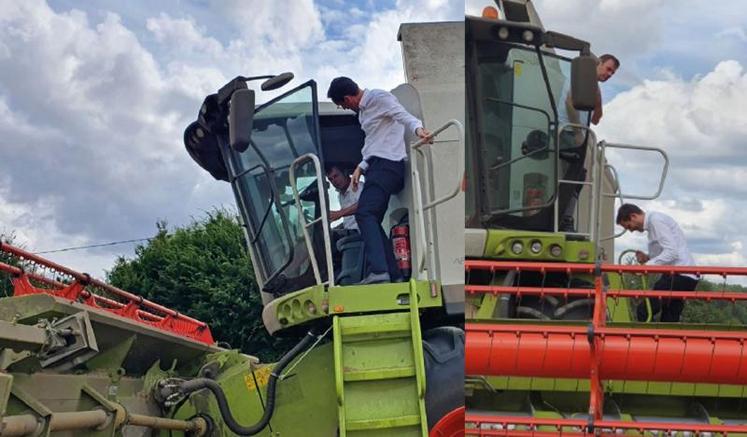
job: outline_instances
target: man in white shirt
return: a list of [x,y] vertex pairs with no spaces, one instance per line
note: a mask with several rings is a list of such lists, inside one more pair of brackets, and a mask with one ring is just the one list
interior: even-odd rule
[[391,195],[398,193],[404,187],[405,161],[407,154],[404,138],[406,129],[421,138],[427,138],[431,134],[423,127],[422,122],[407,112],[392,94],[386,91],[375,89],[361,90],[355,82],[346,77],[338,77],[331,82],[327,95],[337,106],[356,112],[365,135],[364,145],[361,151],[363,158],[354,171],[351,182],[353,191],[358,189],[360,176],[365,173],[366,177],[366,186],[361,191],[355,216],[364,244],[369,273],[360,284],[388,282],[398,279],[400,275],[393,252],[391,242],[381,226]]
[[359,199],[364,183],[359,180],[358,190],[353,190],[350,176],[347,172],[343,172],[340,167],[333,165],[327,168],[326,174],[329,181],[337,191],[340,210],[330,210],[329,215],[330,222],[343,218],[342,228],[346,230],[358,230],[358,226],[354,216],[356,212]]
[[[639,263],[649,265],[662,265],[689,266],[695,264],[692,256],[687,246],[684,234],[673,218],[665,214],[653,211],[645,212],[633,204],[623,204],[618,211],[616,223],[629,231],[647,232],[649,254],[636,251],[636,256]],[[653,290],[694,291],[698,283],[698,276],[687,274],[663,274],[659,280],[654,284]],[[652,315],[657,313],[661,308],[661,322],[678,322],[684,306],[684,300],[678,299],[651,299]],[[642,304],[637,308],[637,316],[639,321],[646,321],[648,317],[646,306]]]
[[357,209],[358,200],[364,183],[360,181],[358,190],[353,190],[350,176],[348,171],[343,171],[338,165],[332,165],[326,168],[326,176],[332,185],[337,191],[338,199],[340,206],[340,210],[329,210],[329,217],[330,222],[342,219],[342,224],[331,230],[331,250],[335,275],[337,278],[342,262],[342,255],[337,248],[337,244],[340,239],[354,234],[358,234],[358,226],[354,216]]

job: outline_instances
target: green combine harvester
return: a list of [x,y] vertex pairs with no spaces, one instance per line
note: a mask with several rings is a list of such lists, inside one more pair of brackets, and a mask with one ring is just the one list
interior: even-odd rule
[[[401,266],[410,279],[405,282],[362,286],[354,284],[366,273],[361,240],[354,235],[338,242],[342,265],[333,266],[325,166],[358,164],[364,137],[355,114],[318,100],[316,83],[310,80],[259,106],[247,82],[263,79],[260,93],[280,88],[293,77],[289,74],[236,78],[205,99],[197,118],[185,131],[184,143],[193,160],[217,179],[229,182],[234,193],[262,297],[264,323],[269,333],[297,338],[299,342],[276,363],[262,363],[254,357],[216,346],[208,325],[11,246],[1,246],[8,262],[0,265],[13,278],[14,296],[0,299],[0,436],[222,436],[245,435],[278,436],[451,436],[463,433],[463,377],[464,361],[462,244],[460,235],[462,202],[463,109],[443,103],[463,100],[463,23],[402,24],[399,34],[408,82],[393,91],[408,110],[425,121],[437,137],[434,144],[416,143],[411,146],[406,188],[391,201],[383,226],[398,227]],[[430,53],[436,50],[448,59],[434,69]]]
[[[747,382],[746,332],[742,326],[670,324],[637,321],[634,309],[651,297],[745,301],[743,293],[715,292],[643,294],[639,286],[643,275],[663,273],[700,273],[725,277],[746,274],[747,269],[711,267],[679,268],[614,264],[614,212],[615,200],[654,199],[661,193],[669,161],[662,149],[609,143],[597,140],[585,116],[575,124],[562,121],[568,95],[576,111],[593,110],[596,90],[596,62],[588,42],[544,29],[531,0],[497,0],[497,8],[484,10],[482,17],[466,17],[466,74],[467,112],[465,248],[466,336],[465,373],[466,434],[476,436],[677,435],[747,435],[747,406],[744,401]],[[661,163],[662,172],[655,193],[637,196],[624,193],[618,182],[617,173],[606,157],[610,148],[627,157]],[[586,178],[573,177],[573,166],[586,168]]]

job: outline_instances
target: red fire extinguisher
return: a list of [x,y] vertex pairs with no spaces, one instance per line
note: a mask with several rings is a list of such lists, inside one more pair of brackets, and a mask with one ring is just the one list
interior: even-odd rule
[[392,227],[390,233],[395,257],[398,266],[405,280],[409,280],[411,273],[411,254],[409,238],[409,225],[400,223]]

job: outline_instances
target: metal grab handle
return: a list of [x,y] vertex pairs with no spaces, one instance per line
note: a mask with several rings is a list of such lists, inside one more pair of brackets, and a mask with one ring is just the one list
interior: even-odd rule
[[[515,108],[525,109],[525,110],[538,112],[543,115],[544,115],[547,120],[547,131],[550,132],[551,128],[551,118],[547,111],[529,106],[490,97],[483,99],[489,103],[496,103],[506,105]],[[555,151],[548,146],[514,158],[504,163],[498,163],[488,169],[496,171],[506,166],[509,166],[516,162],[530,157],[543,151],[548,151],[553,152]]]
[[[612,148],[647,151],[659,153],[664,160],[664,165],[658,187],[657,191],[652,196],[642,196],[625,194],[620,191],[619,196],[632,199],[645,200],[653,200],[659,197],[663,190],[663,186],[667,175],[669,164],[669,157],[663,149],[654,147],[638,146],[624,144],[608,143],[606,141],[602,141],[598,144],[603,150],[607,148]],[[602,193],[608,197],[618,197],[613,193]]]
[[[425,197],[420,181],[420,173],[417,167],[417,163],[414,159],[411,163],[411,172],[413,183],[414,208],[420,235],[420,243],[423,250],[423,255],[420,259],[418,265],[418,273],[422,273],[425,269],[425,262],[426,258],[430,259],[430,252],[428,248],[428,241],[424,215],[426,211],[440,204],[457,196],[461,188],[462,182],[462,177],[458,177],[456,186],[453,191],[426,204]],[[430,163],[427,159],[423,151],[424,146],[428,145],[436,136],[450,127],[455,126],[458,132],[459,150],[464,150],[464,129],[462,123],[457,120],[452,119],[437,129],[427,138],[421,139],[412,145],[411,149],[423,157],[425,180],[430,181]],[[462,159],[462,155],[458,153],[457,164],[457,170],[463,168]]]
[[[601,205],[599,198],[600,189],[599,185],[602,178],[599,168],[604,161],[604,156],[593,146],[597,144],[596,133],[588,126],[572,122],[560,125],[556,133],[556,141],[558,152],[555,157],[555,170],[557,181],[555,188],[553,215],[553,232],[560,232],[559,224],[561,212],[559,199],[562,186],[566,185],[588,187],[591,191],[590,208],[586,216],[590,224],[588,232],[563,232],[567,234],[588,237],[593,241],[599,233],[598,218]],[[566,179],[561,174],[561,136],[565,132],[570,132],[574,137],[574,149],[581,149],[584,154],[584,161],[589,160],[591,167],[588,172],[588,176],[581,181]],[[575,146],[575,136],[583,133],[583,142]],[[590,158],[586,155],[590,151]]]
[[[419,153],[425,158],[423,151],[421,150],[424,145],[429,145],[429,140],[433,139],[442,132],[453,126],[457,129],[458,134],[459,150],[464,150],[464,128],[461,122],[455,119],[452,119],[430,134],[430,138],[422,139],[411,146],[411,148]],[[458,176],[456,185],[452,191],[445,195],[424,205],[423,210],[427,210],[439,204],[456,197],[461,189],[462,182],[462,178]],[[457,170],[463,168],[462,155],[458,153],[457,162]],[[429,176],[430,164],[426,162],[427,169],[426,176]]]
[[415,210],[415,214],[420,236],[420,243],[425,256],[421,256],[418,265],[418,273],[422,273],[425,268],[425,260],[427,257],[428,250],[427,245],[426,229],[424,215],[424,210],[419,199],[422,199],[422,188],[420,182],[420,174],[417,169],[415,164],[411,166],[411,171],[413,182],[413,195],[414,199],[413,203]]
[[[293,193],[295,203],[298,210],[299,222],[303,224],[302,228],[306,245],[308,250],[312,267],[317,284],[322,284],[321,278],[312,242],[308,232],[309,227],[320,221],[322,222],[324,244],[325,248],[325,256],[327,267],[327,275],[330,286],[334,286],[334,273],[331,255],[331,242],[329,230],[329,221],[327,211],[327,205],[324,186],[321,175],[322,175],[321,165],[318,157],[310,152],[295,159],[289,169],[289,179]],[[315,175],[320,203],[321,212],[320,217],[307,223],[304,215],[300,197],[296,184],[295,170],[298,165],[309,160],[313,162],[315,171]]]
[[[616,191],[613,196],[608,197],[615,197],[620,199],[621,204],[625,204],[625,200],[622,194],[621,189],[621,185],[620,181],[619,176],[614,166],[610,164],[605,164],[605,169],[609,170],[613,177],[614,182],[616,187]],[[620,237],[626,233],[626,229],[622,228],[624,229],[620,232],[600,239],[600,241],[606,241],[615,239]],[[608,193],[604,193],[605,197]]]

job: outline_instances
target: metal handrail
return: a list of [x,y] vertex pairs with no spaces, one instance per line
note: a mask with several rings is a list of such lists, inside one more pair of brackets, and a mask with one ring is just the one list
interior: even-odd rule
[[[603,140],[598,145],[602,150],[602,156],[604,156],[607,148],[613,148],[654,152],[659,153],[664,160],[664,165],[658,187],[657,191],[653,195],[645,196],[625,194],[620,190],[620,196],[632,199],[643,200],[653,200],[659,197],[663,190],[663,186],[668,172],[669,160],[667,153],[663,149],[655,147],[639,146],[623,144],[609,143]],[[604,193],[605,196],[612,197],[617,197],[612,193]]]
[[[452,191],[443,196],[432,201],[426,201],[427,193],[424,194],[420,180],[420,173],[417,167],[417,162],[414,158],[411,163],[411,172],[413,183],[413,205],[415,210],[415,214],[420,235],[420,243],[423,250],[423,255],[420,259],[418,265],[418,273],[422,273],[425,269],[426,258],[429,262],[430,272],[429,276],[435,275],[435,261],[431,255],[428,246],[428,234],[432,230],[431,226],[426,227],[424,214],[428,210],[457,196],[461,188],[462,178],[458,176],[456,185]],[[464,129],[462,124],[459,120],[452,119],[431,133],[429,137],[421,139],[412,145],[411,149],[417,152],[423,158],[424,166],[423,165],[425,181],[430,181],[430,172],[431,162],[428,161],[423,151],[424,146],[430,145],[432,140],[442,132],[453,126],[457,129],[460,150],[464,150]],[[462,158],[462,154],[458,154],[457,165],[458,170],[463,168]],[[413,158],[416,155],[410,154]]]
[[[321,221],[322,227],[327,268],[327,274],[329,286],[334,286],[334,270],[331,255],[331,241],[329,231],[329,221],[327,213],[327,205],[324,185],[322,179],[322,175],[321,164],[318,157],[310,152],[295,159],[289,169],[289,178],[299,216],[299,222],[303,224],[302,229],[309,256],[316,282],[319,285],[323,284],[321,278],[315,252],[311,238],[308,232],[308,228]],[[298,165],[307,161],[313,161],[315,172],[315,178],[317,185],[321,210],[320,217],[309,222],[307,222],[304,215],[300,197],[296,184],[295,170]]]
[[[597,148],[588,144],[596,144],[596,133],[588,126],[576,123],[567,123],[560,126],[557,132],[558,153],[556,155],[556,173],[557,177],[556,196],[559,199],[561,184],[580,185],[589,186],[592,191],[592,201],[590,206],[588,220],[591,229],[587,232],[565,232],[570,235],[577,235],[589,237],[593,241],[597,235],[595,223],[595,219],[598,215],[598,211],[600,208],[597,191],[599,191],[597,186],[596,181],[602,179],[596,177],[599,158]],[[590,162],[592,167],[589,171],[589,181],[573,181],[560,178],[560,137],[563,132],[569,130],[568,128],[586,131],[583,147],[590,149],[592,154]],[[555,233],[559,231],[560,202],[556,201],[554,207],[553,225]]]
[[[616,187],[616,191],[613,196],[608,196],[608,193],[603,193],[604,196],[609,197],[619,198],[621,203],[621,204],[625,204],[625,200],[622,194],[621,189],[621,185],[620,181],[619,176],[615,167],[610,164],[605,164],[605,169],[611,171],[609,172],[613,175],[613,179]],[[627,230],[623,228],[621,232],[605,237],[600,237],[599,241],[604,241],[613,240],[620,237],[625,234]]]
[[[439,134],[454,125],[458,132],[458,145],[460,150],[464,150],[464,128],[461,122],[455,119],[452,119],[430,134],[430,138],[422,139],[411,146],[412,149],[418,151],[425,159],[425,155],[422,150],[422,146],[430,144],[429,140],[434,138]],[[456,185],[452,191],[447,194],[428,203],[423,206],[423,210],[427,210],[453,198],[457,196],[461,189],[461,177],[458,177]],[[456,169],[459,169],[463,168],[463,163],[461,162],[463,158],[462,154],[458,154]]]
[[690,266],[656,265],[630,265],[604,264],[598,265],[586,263],[567,263],[545,262],[474,260],[465,260],[465,271],[476,270],[501,271],[509,271],[513,270],[522,271],[579,273],[594,274],[597,267],[602,272],[610,273],[671,274],[686,274],[728,276],[747,276],[747,267]]
[[[483,98],[487,103],[497,103],[532,111],[538,112],[545,116],[547,120],[548,132],[551,130],[551,125],[552,123],[550,115],[544,110],[526,105],[516,103],[490,97]],[[492,170],[497,170],[507,165],[513,164],[514,162],[528,158],[532,155],[541,151],[554,151],[549,146],[544,148],[536,150],[530,153],[521,155],[506,162],[490,168]]]

